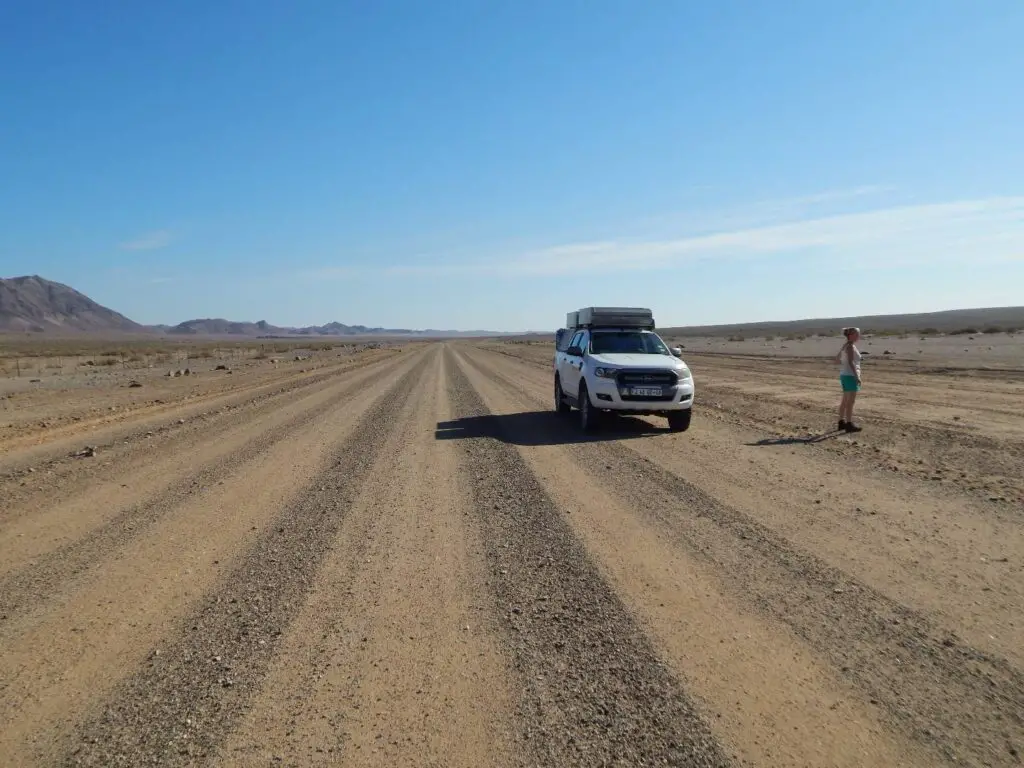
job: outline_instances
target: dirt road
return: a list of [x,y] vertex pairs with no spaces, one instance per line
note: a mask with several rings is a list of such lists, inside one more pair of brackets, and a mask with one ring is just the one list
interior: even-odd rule
[[834,399],[818,366],[707,355],[690,360],[698,378],[700,406],[690,432],[671,435],[658,420],[618,420],[591,438],[551,411],[549,353],[542,347],[456,343],[377,351],[311,370],[234,376],[229,388],[42,433],[13,430],[0,443],[0,764],[14,766],[932,766],[1016,766],[1024,763],[1024,420],[1020,380],[976,377],[968,381],[894,367],[881,374],[862,436],[825,438]]

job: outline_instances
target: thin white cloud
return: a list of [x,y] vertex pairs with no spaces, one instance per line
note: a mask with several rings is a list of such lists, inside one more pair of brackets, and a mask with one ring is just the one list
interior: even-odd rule
[[756,208],[766,208],[770,209],[793,208],[800,206],[811,206],[853,200],[859,198],[879,195],[883,193],[893,191],[894,187],[887,185],[879,185],[865,185],[849,188],[828,190],[821,192],[802,196],[760,201],[752,205]]
[[173,239],[172,233],[166,230],[159,230],[144,234],[132,240],[120,243],[121,250],[136,251],[141,251],[156,250],[164,248],[170,245]]
[[701,260],[782,258],[797,255],[809,255],[849,266],[868,268],[960,262],[1000,261],[1024,259],[1024,197],[1008,197],[893,208],[829,216],[816,219],[667,240],[577,244],[569,248],[562,246],[527,254],[503,265],[506,272],[522,274],[552,274],[571,273],[584,268],[603,271],[665,268]]
[[703,207],[699,205],[689,210],[645,219],[641,224],[650,232],[668,233],[684,231],[695,235],[722,231],[760,227],[788,221],[798,221],[846,212],[850,212],[851,206],[864,206],[870,198],[878,198],[896,189],[891,185],[872,184],[827,190],[807,195],[764,199],[722,207]]
[[472,262],[443,262],[408,264],[366,270],[346,267],[315,270],[307,275],[327,279],[363,272],[400,276],[486,275],[505,276],[531,276],[669,269],[706,260],[786,259],[807,256],[848,269],[880,269],[898,266],[920,266],[1024,260],[1024,197],[998,197],[972,200],[886,208],[812,218],[670,238],[618,240],[566,243],[519,254],[493,254]]

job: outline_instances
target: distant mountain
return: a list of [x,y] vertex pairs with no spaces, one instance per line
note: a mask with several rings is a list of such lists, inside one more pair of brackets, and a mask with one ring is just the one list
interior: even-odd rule
[[[494,336],[502,334],[483,331],[456,331],[399,329],[358,325],[348,325],[338,322],[332,322],[321,326],[287,327],[274,326],[265,321],[251,322],[241,322],[222,319],[196,319],[183,322],[176,326],[160,328],[164,332],[174,335],[239,336],[257,338],[333,337],[346,336],[391,336],[398,337],[445,338],[464,336]],[[153,326],[154,331],[159,327]]]
[[488,336],[501,335],[487,332],[421,331],[352,325],[334,322],[320,326],[294,327],[278,327],[263,320],[256,322],[242,322],[216,318],[193,319],[174,325],[141,325],[114,311],[98,304],[83,294],[65,285],[36,276],[0,279],[0,332],[124,334],[138,334],[179,336],[271,338],[382,336],[432,338],[463,336]]
[[682,327],[659,329],[664,334],[674,336],[714,337],[741,334],[756,336],[771,334],[836,335],[845,327],[855,326],[867,333],[907,332],[950,333],[1003,329],[1016,330],[1024,328],[1024,307],[1008,307],[952,310],[924,313],[778,321],[723,325]]
[[97,303],[81,293],[65,285],[36,276],[25,276],[0,280],[0,332],[45,332],[134,333],[147,332],[146,328],[120,314]]
[[285,333],[285,329],[276,328],[265,321],[251,322],[239,322],[216,318],[188,320],[172,327],[166,328],[165,332],[173,335],[194,335],[215,336],[224,335],[247,336],[274,335],[280,333]]

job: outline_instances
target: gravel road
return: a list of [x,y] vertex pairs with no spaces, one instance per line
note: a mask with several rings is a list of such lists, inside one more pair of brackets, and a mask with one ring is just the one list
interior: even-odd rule
[[831,438],[832,381],[820,362],[693,355],[700,396],[690,432],[670,434],[659,419],[612,419],[593,437],[550,410],[550,349],[539,345],[456,342],[368,350],[308,367],[240,370],[222,380],[163,384],[168,392],[142,406],[103,411],[101,390],[90,389],[79,412],[71,393],[60,402],[61,421],[48,429],[19,416],[0,435],[0,766],[858,766],[1018,766],[1024,764],[1024,419],[1016,373],[964,377],[895,360],[864,390],[864,434]]

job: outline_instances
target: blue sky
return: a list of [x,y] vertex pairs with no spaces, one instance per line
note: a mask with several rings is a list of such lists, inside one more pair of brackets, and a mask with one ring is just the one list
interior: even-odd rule
[[335,321],[404,327],[551,329],[578,305],[649,305],[663,324],[692,324],[1024,304],[1024,1],[1006,0],[630,2],[626,0],[375,2],[243,0],[158,2],[7,0],[0,8],[0,276],[35,274],[67,283],[140,322],[174,322],[207,315],[296,325]]

